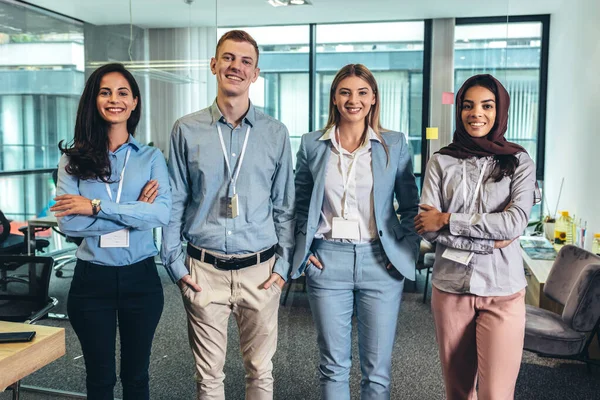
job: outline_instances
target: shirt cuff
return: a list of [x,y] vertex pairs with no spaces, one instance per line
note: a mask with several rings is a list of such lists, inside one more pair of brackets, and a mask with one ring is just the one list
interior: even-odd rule
[[165,267],[173,283],[177,283],[182,277],[189,274],[189,272],[183,261],[180,259],[176,260],[168,266],[165,263]]
[[481,243],[478,247],[480,248],[481,252],[485,254],[492,254],[495,248],[495,240],[485,239],[481,239],[480,243]]
[[452,234],[456,236],[470,236],[470,215],[462,213],[451,213],[449,224],[449,229]]
[[290,264],[278,255],[276,253],[275,258],[276,256],[276,261],[273,269],[273,273],[277,273],[278,274],[287,282],[289,276],[290,270]]

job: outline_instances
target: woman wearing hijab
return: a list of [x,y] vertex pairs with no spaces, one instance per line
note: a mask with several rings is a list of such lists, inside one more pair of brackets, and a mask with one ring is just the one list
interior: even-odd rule
[[512,399],[521,361],[525,323],[525,308],[524,299],[526,283],[519,244],[515,239],[525,230],[534,200],[536,183],[534,163],[522,147],[505,139],[510,99],[506,89],[492,75],[477,75],[468,79],[459,90],[456,100],[456,130],[451,144],[433,155],[427,166],[421,200],[420,213],[415,219],[415,228],[425,239],[437,243],[433,277],[432,307],[447,399],[474,399],[478,397],[484,399]]

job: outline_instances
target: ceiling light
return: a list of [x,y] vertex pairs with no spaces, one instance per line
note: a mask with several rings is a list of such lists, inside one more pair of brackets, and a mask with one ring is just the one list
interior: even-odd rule
[[289,6],[310,5],[312,4],[307,0],[267,0],[267,3],[274,7]]

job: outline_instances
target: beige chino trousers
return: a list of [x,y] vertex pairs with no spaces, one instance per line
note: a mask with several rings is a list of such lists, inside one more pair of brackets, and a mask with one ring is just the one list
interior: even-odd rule
[[[197,400],[225,400],[223,381],[225,377],[223,371],[227,347],[227,330],[229,317],[232,312],[239,328],[241,353],[245,370],[246,400],[271,400],[273,396],[272,358],[276,350],[279,302],[281,290],[278,284],[274,282],[268,290],[262,289],[262,284],[270,278],[276,257],[264,262],[238,270],[230,271],[218,270],[213,265],[194,259],[188,255],[185,262],[192,278],[203,290],[195,293],[189,286],[182,289],[182,295],[188,319],[188,335],[196,366],[197,392]],[[220,257],[228,257],[224,255],[211,252],[210,254]],[[248,257],[250,254],[243,254],[235,257]],[[205,250],[201,251],[204,259]]]

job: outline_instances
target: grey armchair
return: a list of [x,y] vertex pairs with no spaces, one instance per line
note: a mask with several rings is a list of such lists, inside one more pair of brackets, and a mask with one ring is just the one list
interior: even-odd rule
[[586,363],[589,370],[591,364],[600,365],[600,360],[590,358],[588,351],[589,345],[599,330],[600,318],[600,257],[578,247],[566,245],[559,252],[544,287],[544,294],[549,298],[563,305],[564,309],[561,315],[550,311],[527,305],[525,337],[524,349],[546,357],[575,359]]

